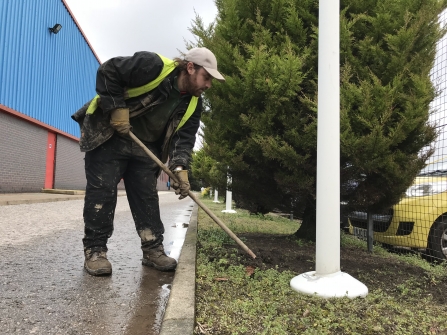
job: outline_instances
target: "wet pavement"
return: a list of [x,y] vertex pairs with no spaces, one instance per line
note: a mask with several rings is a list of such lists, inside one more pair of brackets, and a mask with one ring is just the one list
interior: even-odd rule
[[[113,267],[113,274],[109,277],[92,277],[83,270],[83,252],[82,248],[83,226],[82,214],[83,200],[79,200],[0,206],[0,334],[9,334],[143,334],[150,335],[159,333],[175,272],[161,272],[141,265],[140,243],[125,196],[119,196],[115,219],[115,231],[108,244],[108,257]],[[162,219],[166,230],[164,243],[166,252],[178,260],[194,204],[190,197],[179,201],[173,192],[159,192]]]

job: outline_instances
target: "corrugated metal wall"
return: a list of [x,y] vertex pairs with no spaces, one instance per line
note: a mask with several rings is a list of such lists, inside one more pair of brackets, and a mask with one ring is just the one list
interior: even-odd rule
[[[99,65],[97,60],[61,0],[0,0],[0,103],[8,107],[79,138],[79,131],[78,126],[69,116],[95,95],[94,91],[96,71]],[[61,24],[63,29],[57,34],[51,33],[48,28],[53,26],[57,23]]]

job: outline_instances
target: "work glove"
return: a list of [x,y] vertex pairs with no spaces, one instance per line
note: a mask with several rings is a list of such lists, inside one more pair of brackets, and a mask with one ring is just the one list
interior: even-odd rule
[[130,130],[131,130],[131,126],[129,120],[129,109],[127,108],[119,108],[112,110],[110,113],[111,117],[110,122],[111,126],[121,135],[128,135]]
[[176,196],[180,194],[179,200],[183,199],[188,196],[188,193],[190,189],[190,185],[188,179],[188,170],[174,170],[173,172],[178,182],[174,182],[172,186],[174,188]]

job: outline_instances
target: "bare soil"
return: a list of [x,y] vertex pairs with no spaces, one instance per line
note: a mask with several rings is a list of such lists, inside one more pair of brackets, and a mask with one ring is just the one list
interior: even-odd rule
[[[439,304],[447,304],[447,281],[434,282],[424,269],[399,260],[395,257],[386,257],[368,252],[366,248],[362,250],[356,247],[342,247],[340,253],[340,260],[341,270],[360,280],[368,287],[370,291],[378,289],[391,292],[397,290],[397,286],[409,281],[413,281],[421,291],[421,295],[431,294]],[[271,268],[281,271],[289,270],[299,275],[299,274],[315,270],[315,244],[299,245],[293,236],[282,236],[255,234],[240,234],[238,235],[255,254],[257,258],[253,259],[241,249],[237,248],[238,259],[234,261],[234,265],[243,265],[265,270]],[[227,253],[234,253],[235,245],[227,245]],[[218,256],[210,254],[209,257],[211,261]],[[234,259],[228,256],[228,260]]]

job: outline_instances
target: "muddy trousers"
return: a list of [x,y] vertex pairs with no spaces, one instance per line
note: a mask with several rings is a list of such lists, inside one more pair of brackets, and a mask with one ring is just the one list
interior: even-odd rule
[[[151,248],[160,245],[163,240],[164,227],[160,217],[159,202],[156,186],[159,168],[153,160],[132,140],[123,138],[115,134],[107,141],[97,148],[85,154],[85,170],[87,182],[84,204],[84,212],[85,234],[83,240],[84,249],[93,249],[107,251],[107,242],[113,232],[113,223],[117,198],[117,184],[123,179],[129,204],[137,232],[148,229],[152,232],[153,238],[145,242],[145,247]],[[159,158],[159,151],[153,144],[145,143],[148,148]]]

